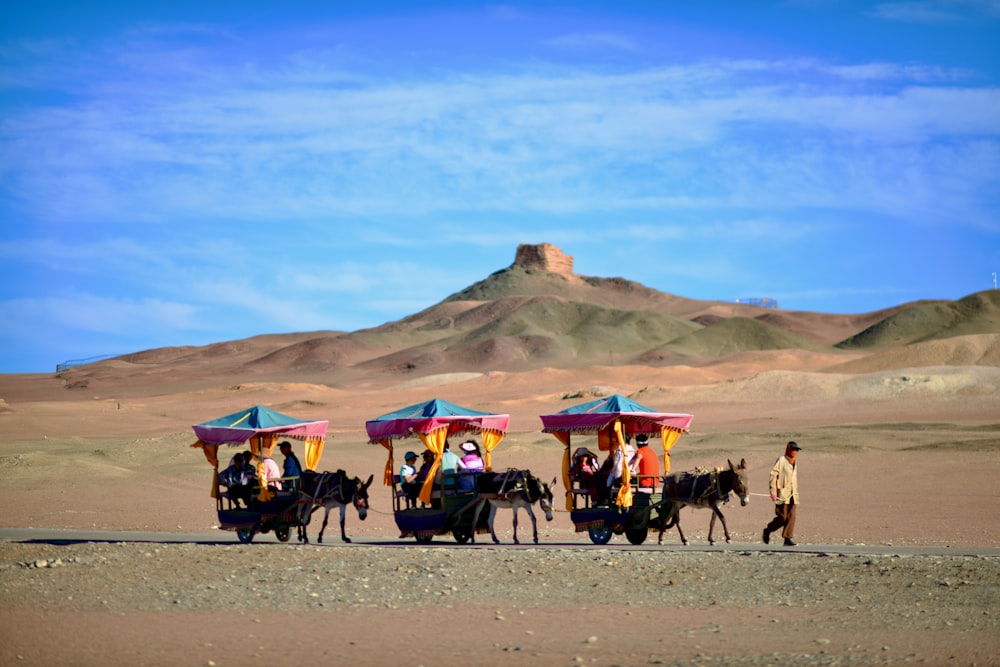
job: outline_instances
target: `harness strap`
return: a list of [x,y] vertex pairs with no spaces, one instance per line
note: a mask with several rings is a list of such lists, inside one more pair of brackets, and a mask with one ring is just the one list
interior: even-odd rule
[[302,492],[302,494],[309,503],[314,504],[319,500],[325,499],[327,496],[323,494],[323,486],[332,478],[339,477],[339,484],[336,490],[342,500],[344,497],[343,487],[346,475],[340,475],[325,470],[319,477],[315,491],[312,495]]
[[[524,485],[526,496],[528,496],[527,485],[523,483],[522,472],[514,468],[508,468],[504,475],[500,488],[497,493],[498,498],[508,500],[510,495],[518,490],[520,485]],[[511,491],[507,491],[507,486],[509,482],[513,482],[513,487]]]
[[506,486],[510,478],[513,469],[508,468],[504,475],[500,488],[497,493],[498,497],[506,497]]

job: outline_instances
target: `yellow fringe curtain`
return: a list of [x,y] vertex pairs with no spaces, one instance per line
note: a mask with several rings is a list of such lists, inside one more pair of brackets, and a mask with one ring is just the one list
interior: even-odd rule
[[325,436],[307,436],[304,442],[305,451],[304,453],[306,469],[313,471],[317,470],[325,445]]
[[251,450],[258,461],[257,467],[258,481],[260,488],[258,499],[263,502],[267,502],[274,498],[275,493],[268,488],[268,486],[264,469],[263,459],[268,458],[272,458],[273,450],[278,438],[276,434],[267,433],[255,435],[250,439],[251,445]]
[[502,431],[482,431],[483,447],[485,451],[484,460],[484,465],[485,471],[492,471],[492,465],[491,454],[492,450],[496,448],[503,439],[505,435]]
[[625,455],[625,443],[623,426],[620,420],[615,420],[611,428],[614,434],[613,443],[614,448],[621,451],[622,455],[622,461],[621,486],[616,498],[616,504],[621,507],[628,508],[632,506],[631,474],[628,461]]
[[418,434],[419,438],[426,448],[434,452],[435,456],[422,487],[419,496],[420,501],[428,505],[431,501],[431,497],[437,472],[440,466],[444,449],[444,445],[447,439],[448,429],[445,427],[426,434],[422,433]]
[[661,436],[663,444],[664,453],[663,458],[663,475],[666,476],[670,471],[670,449],[674,446],[681,436],[683,432],[681,430],[668,427],[661,430]]
[[570,512],[573,508],[572,491],[572,483],[569,476],[570,464],[570,449],[571,435],[569,431],[559,431],[552,434],[565,446],[562,464],[562,475],[565,492],[565,502],[566,510]]
[[388,454],[384,470],[383,481],[383,486],[392,486],[393,482],[394,469],[393,446],[391,440],[387,438],[376,442],[387,449]]
[[190,445],[193,448],[201,448],[209,464],[213,466],[213,479],[210,493],[210,497],[218,499],[219,474],[218,463],[218,445],[208,445],[200,440]]

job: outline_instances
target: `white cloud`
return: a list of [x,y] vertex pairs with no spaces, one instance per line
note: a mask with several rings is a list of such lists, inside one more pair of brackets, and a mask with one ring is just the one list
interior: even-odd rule
[[[725,61],[607,73],[561,68],[509,73],[442,73],[424,81],[395,81],[354,76],[349,86],[334,84],[316,56],[275,64],[270,71],[229,69],[218,63],[162,89],[148,87],[142,79],[117,81],[82,101],[10,117],[1,170],[11,192],[48,220],[164,221],[197,217],[258,221],[400,216],[466,211],[568,215],[613,206],[633,209],[753,199],[769,204],[782,197],[778,174],[787,163],[809,159],[801,171],[822,174],[828,183],[852,178],[841,162],[844,146],[863,141],[865,154],[890,158],[898,143],[928,147],[944,140],[961,153],[972,136],[997,136],[1000,92],[992,88],[913,86],[913,81],[951,81],[961,74],[880,62],[834,67],[815,61]],[[761,163],[773,158],[773,170],[754,174],[724,160],[747,155]],[[829,205],[828,199],[799,188],[796,199]],[[967,169],[972,182],[982,181],[971,161]],[[847,207],[866,207],[865,200],[843,202]],[[812,142],[820,149],[808,153],[800,148]]]
[[1000,17],[1000,3],[995,0],[916,0],[905,2],[888,2],[876,4],[871,10],[871,14],[879,18],[903,22],[932,23],[951,22],[963,20],[981,20],[982,16],[993,17]]

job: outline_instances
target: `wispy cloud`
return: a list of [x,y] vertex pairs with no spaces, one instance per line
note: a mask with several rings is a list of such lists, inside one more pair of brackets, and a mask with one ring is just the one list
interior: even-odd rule
[[[566,68],[508,73],[443,73],[422,81],[387,81],[354,74],[350,86],[337,85],[320,63],[310,59],[250,72],[215,62],[183,66],[185,73],[201,70],[164,90],[141,79],[113,79],[69,105],[12,114],[5,125],[2,174],[13,201],[30,201],[36,214],[57,222],[73,219],[162,222],[199,216],[261,221],[331,216],[339,218],[401,216],[453,211],[525,211],[564,214],[600,208],[612,200],[625,207],[664,206],[674,197],[693,197],[720,205],[750,198],[769,203],[786,196],[786,163],[803,162],[800,172],[822,174],[827,184],[842,180],[848,193],[854,189],[840,157],[852,142],[891,171],[900,144],[929,148],[945,145],[955,153],[983,150],[976,138],[998,134],[1000,90],[954,87],[947,73],[903,68],[882,63],[841,67],[806,62],[726,61],[608,73]],[[800,203],[830,203],[800,178],[794,190]],[[761,171],[736,173],[749,152]],[[969,160],[968,181],[982,183],[983,175]],[[788,142],[774,144],[776,126],[784,126]],[[912,85],[915,80],[945,80],[946,85]],[[720,176],[706,179],[701,172],[710,163]],[[867,200],[845,201],[844,206],[867,208]],[[924,162],[908,168],[931,171],[934,164]]]
[[937,23],[1000,17],[1000,3],[995,0],[917,0],[908,2],[888,2],[875,4],[870,13],[879,18],[896,21],[923,23]]

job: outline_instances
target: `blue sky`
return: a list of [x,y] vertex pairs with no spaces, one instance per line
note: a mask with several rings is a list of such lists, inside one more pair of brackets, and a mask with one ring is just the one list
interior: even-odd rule
[[666,292],[699,299],[769,296],[789,310],[865,312],[918,299],[954,299],[991,287],[1000,262],[1000,0],[673,2],[482,4],[451,2],[66,2],[3,0],[0,17],[0,372],[48,372],[65,360],[176,345],[198,345],[267,333],[361,329],[412,314],[512,263],[517,244],[551,242],[573,256],[578,274],[622,276]]

